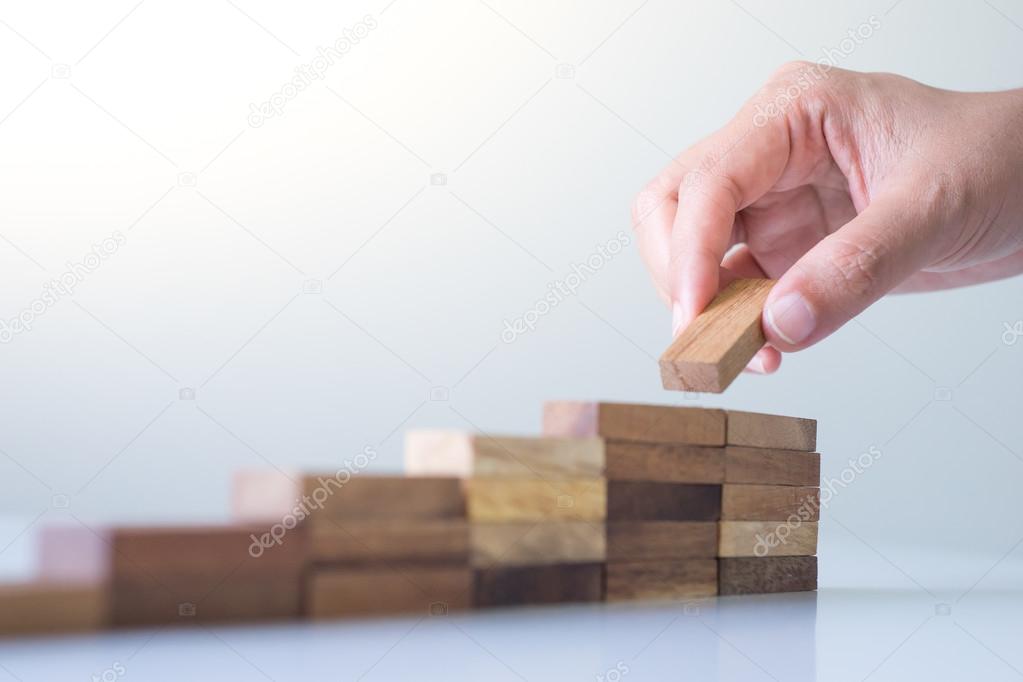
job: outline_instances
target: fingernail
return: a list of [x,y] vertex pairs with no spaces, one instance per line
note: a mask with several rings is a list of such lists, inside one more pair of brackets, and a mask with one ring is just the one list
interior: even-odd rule
[[676,300],[673,304],[672,311],[672,334],[673,338],[677,336],[680,330],[684,316],[682,306],[680,302]]
[[747,366],[747,369],[755,373],[762,374],[766,373],[761,355],[758,352],[750,361]]
[[777,336],[790,344],[796,345],[808,338],[815,329],[816,321],[813,311],[803,296],[798,293],[790,293],[783,296],[765,309],[765,321]]

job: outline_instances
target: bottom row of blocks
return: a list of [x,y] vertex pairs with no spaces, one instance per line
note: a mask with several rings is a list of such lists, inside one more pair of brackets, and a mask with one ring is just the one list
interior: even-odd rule
[[817,588],[817,559],[813,556],[713,559],[519,566],[470,570],[463,566],[410,566],[386,569],[325,567],[313,569],[304,598],[307,615],[314,618],[399,613],[442,613],[474,607],[494,607],[578,602],[693,599],[717,595],[809,591]]

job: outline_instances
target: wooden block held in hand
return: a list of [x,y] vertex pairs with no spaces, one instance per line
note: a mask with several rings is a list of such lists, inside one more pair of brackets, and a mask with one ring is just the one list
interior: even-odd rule
[[818,565],[816,556],[793,556],[789,557],[743,558],[724,558],[719,560],[719,594],[724,595],[810,591],[817,590]]
[[613,480],[608,482],[607,517],[609,521],[714,521],[720,519],[721,501],[721,485],[667,483],[648,481],[623,481]]
[[544,404],[543,425],[544,435],[566,437],[600,437],[605,439],[643,442],[721,446],[725,441],[726,422],[724,410],[656,405],[569,401],[550,401]]
[[818,521],[820,505],[819,488],[798,486],[750,485],[739,485],[725,484],[722,489],[722,520],[751,521],[784,521],[794,517],[802,521]]
[[490,607],[602,601],[604,593],[604,564],[600,563],[568,564],[542,566],[521,566],[480,569],[474,570],[473,604],[477,607]]
[[606,517],[607,505],[607,482],[602,478],[561,481],[548,481],[537,479],[513,479],[473,478],[465,480],[469,519],[474,522],[549,521],[601,521]]
[[698,522],[682,521],[618,521],[607,523],[607,560],[611,562],[637,560],[662,560],[716,557],[718,548],[718,523],[711,521]]
[[464,563],[469,561],[469,525],[464,519],[428,519],[424,520],[356,521],[334,520],[312,524],[307,531],[309,560],[313,562],[353,565],[363,565],[383,562]]
[[404,565],[398,567],[379,566],[371,567],[314,567],[306,584],[304,612],[306,616],[315,619],[361,616],[400,614],[427,615],[444,615],[451,611],[463,610],[469,606],[472,592],[472,574],[468,566]]
[[761,322],[764,305],[774,281],[763,279],[738,279],[727,285],[695,319],[679,334],[660,358],[662,384],[665,389],[717,393],[724,391],[765,343]]
[[816,448],[817,420],[728,410],[727,415],[727,444],[732,445],[813,452]]
[[792,524],[782,521],[722,521],[719,525],[719,557],[755,557],[759,558],[773,556],[807,556],[816,554],[818,534],[818,522],[807,522]]
[[606,558],[606,546],[605,527],[602,522],[558,522],[474,523],[471,528],[472,566],[479,567],[603,562]]
[[0,585],[0,636],[52,634],[98,630],[108,625],[109,618],[108,594],[103,585],[82,583],[54,583],[44,582],[13,583]]
[[601,477],[604,470],[604,442],[598,438],[542,438],[480,435],[456,431],[411,431],[405,437],[405,473],[414,476],[426,475],[470,477],[511,477],[526,478],[537,477],[549,480]]
[[724,478],[725,483],[806,486],[820,486],[820,457],[819,453],[788,450],[782,450],[737,446],[726,446],[724,450],[725,469]]
[[350,520],[412,520],[465,518],[465,503],[460,480],[454,477],[426,477],[378,476],[341,470],[333,474],[308,475],[270,471],[240,471],[235,477],[233,492],[233,510],[235,518],[241,521],[276,523],[288,518],[307,518],[315,522],[321,517]]
[[651,600],[670,600],[714,596],[718,590],[717,560],[712,558],[699,559],[631,561],[608,563],[607,568],[606,601]]
[[725,471],[725,456],[723,448],[717,447],[623,441],[607,441],[606,446],[606,475],[608,479],[627,480],[639,480],[688,483],[723,483]]

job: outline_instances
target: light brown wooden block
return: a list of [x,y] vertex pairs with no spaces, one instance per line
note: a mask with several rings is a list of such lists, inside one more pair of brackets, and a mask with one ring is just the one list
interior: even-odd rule
[[724,450],[725,469],[724,476],[725,483],[786,485],[799,486],[818,486],[820,481],[820,457],[818,453],[789,450],[781,450],[735,446],[727,446]]
[[105,582],[110,590],[110,620],[113,625],[153,625],[292,618],[299,614],[299,594],[305,555],[305,537],[301,528],[293,528],[278,539],[259,541],[266,528],[260,525],[223,526],[107,528],[65,527],[44,529],[40,536],[40,576],[45,580]]
[[606,546],[605,527],[602,522],[573,522],[473,523],[471,529],[472,565],[478,567],[603,562],[606,558]]
[[716,557],[718,548],[718,524],[713,522],[662,521],[621,521],[607,523],[607,558],[609,562],[645,560],[662,560]]
[[668,483],[656,481],[636,481],[608,480],[607,518],[612,521],[714,521],[720,519],[721,501],[721,485]]
[[723,483],[725,472],[725,456],[723,448],[717,447],[622,441],[607,441],[606,446],[606,475],[608,479],[629,480],[643,480],[688,483]]
[[468,514],[472,522],[553,521],[601,521],[606,518],[607,506],[607,482],[601,478],[564,481],[547,481],[536,479],[513,479],[473,478],[465,480]]
[[35,635],[98,630],[109,624],[108,594],[101,584],[67,584],[43,582],[0,584],[0,636],[19,635]]
[[807,556],[816,554],[818,533],[818,522],[807,522],[792,524],[782,521],[721,521],[719,527],[719,557]]
[[725,443],[725,414],[723,410],[655,405],[567,401],[545,402],[543,423],[544,435],[563,437],[600,437],[611,440],[719,446]]
[[802,521],[818,521],[820,508],[819,488],[799,486],[739,485],[725,484],[722,489],[722,520],[753,521],[783,521],[793,517]]
[[465,503],[460,480],[454,477],[427,477],[375,476],[359,473],[353,475],[345,471],[334,474],[312,475],[291,474],[285,475],[278,471],[242,471],[235,476],[233,492],[233,509],[235,518],[241,521],[276,523],[283,519],[294,520],[316,519],[322,517],[350,520],[411,520],[465,518]]
[[818,567],[817,556],[793,556],[789,557],[744,558],[722,558],[719,563],[719,594],[726,595],[807,591],[817,590]]
[[304,613],[308,617],[315,619],[395,614],[440,615],[467,608],[470,604],[472,592],[472,574],[468,566],[448,566],[425,565],[421,566],[403,566],[397,570],[384,567],[318,567],[312,571],[306,585]]
[[763,307],[774,281],[761,279],[738,279],[726,286],[711,302],[674,340],[659,360],[663,387],[672,390],[720,393],[731,383],[765,343],[761,322]]
[[633,561],[608,563],[607,568],[606,601],[653,600],[670,600],[714,596],[718,592],[717,559],[701,559]]
[[458,431],[412,431],[405,436],[405,466],[407,474],[415,476],[425,475],[471,477],[537,477],[548,480],[601,477],[604,470],[604,442],[598,438],[539,438],[477,435]]
[[474,570],[473,604],[478,607],[492,607],[602,601],[604,593],[604,563],[577,564],[535,566],[508,566]]
[[376,562],[463,563],[469,561],[469,527],[467,522],[459,519],[378,521],[350,521],[329,519],[323,522],[312,524],[308,530],[308,555],[310,561],[323,563],[368,564]]
[[801,418],[736,411],[728,410],[727,415],[727,444],[733,445],[812,452],[816,449],[816,420]]

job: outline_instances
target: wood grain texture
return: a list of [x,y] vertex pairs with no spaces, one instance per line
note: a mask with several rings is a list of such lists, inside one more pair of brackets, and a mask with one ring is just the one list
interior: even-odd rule
[[620,521],[607,523],[607,558],[609,562],[636,560],[665,559],[712,558],[717,557],[718,543],[718,524],[714,522],[642,521]]
[[724,444],[726,424],[724,410],[656,405],[568,401],[553,401],[545,403],[543,421],[544,435],[560,437],[600,437],[611,440],[719,446]]
[[818,486],[820,482],[820,457],[819,453],[790,450],[781,450],[736,446],[727,446],[724,450],[725,469],[724,478],[725,483],[786,485],[799,486]]
[[44,582],[0,584],[0,636],[35,635],[90,631],[101,629],[109,624],[108,594],[102,585],[48,583]]
[[727,415],[727,444],[733,445],[812,452],[816,449],[816,437],[817,425],[816,420],[801,418],[728,410]]
[[265,535],[266,545],[258,540],[267,531],[264,525],[229,525],[221,526],[101,528],[95,530],[81,526],[43,529],[39,537],[39,573],[44,580],[96,581],[108,584],[110,597],[110,621],[112,625],[162,625],[295,618],[299,612],[299,595],[305,558],[305,536],[301,528],[293,528],[277,541]]
[[609,521],[713,521],[720,519],[721,501],[721,485],[667,483],[652,481],[629,481],[613,480],[608,482],[607,517]]
[[719,561],[719,594],[724,595],[739,595],[744,594],[812,591],[817,589],[818,571],[817,556],[793,556],[789,557],[744,558],[724,558]]
[[304,607],[304,616],[314,619],[400,614],[425,615],[442,615],[467,608],[472,594],[472,574],[468,566],[448,566],[425,565],[421,566],[404,566],[399,570],[382,567],[316,567],[310,574],[306,584]]
[[670,600],[714,596],[718,590],[717,560],[712,558],[699,559],[631,561],[607,564],[606,597],[608,602],[639,600]]
[[244,471],[235,476],[232,500],[234,517],[240,521],[275,523],[287,519],[314,519],[321,516],[351,520],[445,519],[465,517],[465,503],[460,480],[455,477],[422,477],[374,476],[342,470],[334,474],[310,475],[286,474],[276,471]]
[[753,521],[783,521],[793,517],[802,521],[818,521],[820,504],[819,487],[725,484],[722,489],[722,520]]
[[730,283],[715,297],[704,311],[677,336],[659,360],[663,387],[672,390],[720,393],[726,389],[765,343],[761,322],[763,307],[774,281],[762,279],[739,279]]
[[601,477],[604,470],[604,442],[598,438],[582,438],[487,436],[455,431],[411,431],[405,437],[405,469],[407,474],[415,476],[425,475],[471,477],[503,477],[522,478],[537,477],[548,480]]
[[608,479],[629,480],[649,480],[665,482],[700,483],[722,483],[725,475],[725,456],[723,448],[717,447],[622,441],[608,441],[605,446],[606,454],[606,475]]
[[465,480],[469,519],[474,522],[551,521],[601,521],[606,518],[607,504],[607,482],[603,479],[583,479],[567,481],[547,481],[535,479],[511,479],[474,478]]
[[812,522],[793,524],[776,521],[722,521],[719,525],[719,557],[741,557],[804,556],[817,554],[818,523]]
[[606,533],[604,524],[599,522],[526,522],[522,523],[473,523],[471,529],[472,566],[479,567],[603,562],[606,558]]
[[474,572],[473,603],[475,607],[490,607],[602,601],[604,594],[604,564],[600,563],[568,564],[544,566],[525,566],[478,569]]
[[307,531],[309,560],[313,562],[359,565],[384,562],[453,563],[467,563],[470,555],[469,526],[466,521],[458,519],[439,519],[435,520],[360,521],[328,520],[312,524]]

